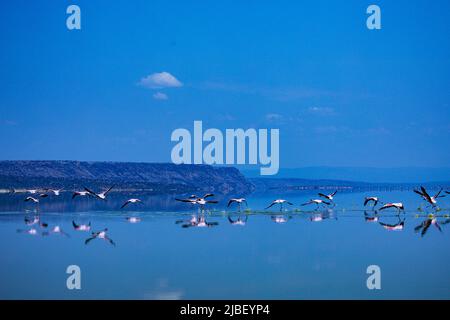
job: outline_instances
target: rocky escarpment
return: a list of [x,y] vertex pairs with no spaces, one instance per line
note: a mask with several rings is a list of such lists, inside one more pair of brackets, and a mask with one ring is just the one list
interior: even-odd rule
[[253,185],[234,167],[215,167],[207,165],[177,165],[169,163],[141,163],[119,162],[93,162],[71,161],[0,161],[0,189],[41,188],[51,187],[58,188],[63,188],[67,190],[77,189],[85,185],[96,187],[105,187],[114,183],[116,189],[129,190],[149,190],[161,193],[169,192],[174,193],[197,191],[210,191],[224,193],[247,193],[253,191]]

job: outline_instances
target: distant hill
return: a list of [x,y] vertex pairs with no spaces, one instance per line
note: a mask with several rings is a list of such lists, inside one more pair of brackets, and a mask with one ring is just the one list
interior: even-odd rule
[[[304,167],[302,168],[281,168],[278,174],[272,178],[296,178],[314,180],[329,180],[360,181],[371,183],[411,183],[450,182],[450,168],[403,167],[395,168],[382,168],[360,167]],[[258,171],[254,170],[241,170],[246,177],[251,178],[255,178],[260,177]]]
[[365,190],[411,190],[419,187],[422,185],[430,189],[438,189],[442,188],[446,189],[450,189],[450,182],[436,182],[414,183],[371,183],[354,181],[323,179],[317,179],[283,178],[249,178],[249,181],[254,185],[257,192],[281,192],[292,191],[313,190],[320,189],[352,191]]
[[253,185],[234,167],[216,167],[205,165],[177,165],[169,163],[141,163],[119,162],[91,162],[69,161],[0,161],[0,189],[41,188],[50,187],[70,190],[79,189],[86,185],[95,188],[103,188],[116,184],[116,189],[129,190],[149,190],[161,193],[179,193],[195,191],[208,191],[224,193],[247,193],[253,191]]

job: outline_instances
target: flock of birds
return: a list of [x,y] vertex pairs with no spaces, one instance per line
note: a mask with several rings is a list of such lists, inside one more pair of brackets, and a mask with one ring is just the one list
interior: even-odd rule
[[[196,195],[192,195],[184,199],[176,198],[175,200],[180,202],[187,203],[199,209],[199,213],[188,220],[178,220],[175,224],[182,224],[182,228],[197,227],[211,227],[219,224],[216,222],[207,222],[204,214],[207,205],[212,204],[217,204],[218,200],[213,200],[214,194],[208,193],[200,197]],[[394,224],[379,223],[387,230],[402,230],[404,227],[404,218],[400,219],[400,213],[405,212],[405,208],[402,202],[393,202],[385,203],[375,196],[364,197],[363,207],[371,206],[372,212],[364,211],[366,221],[371,222],[378,222],[378,211],[389,209],[396,209],[399,222]],[[438,199],[450,194],[450,192],[441,189],[432,197],[422,185],[419,189],[412,190],[421,197],[427,204],[426,208],[438,209],[437,204]],[[330,194],[318,193],[319,198],[311,199],[299,206],[304,206],[315,205],[314,210],[335,206],[334,200],[337,190]],[[31,189],[26,191],[31,195],[26,197],[24,201],[39,204],[40,199],[49,197],[51,195],[58,196],[64,191],[61,189]],[[233,198],[228,200],[227,207],[237,204],[239,215],[234,221],[229,214],[228,219],[229,223],[233,225],[245,225],[249,215],[241,216],[242,208],[243,203],[248,209],[247,200],[244,198]],[[99,200],[106,201],[108,195],[114,186],[112,186],[104,191],[97,193],[86,187],[82,190],[73,192],[72,199],[85,196],[95,198]],[[23,232],[34,235],[38,233],[37,229],[31,226],[37,226],[47,229],[49,224],[41,221],[40,216],[37,215],[31,218],[25,217],[25,224],[33,228],[25,230],[18,230],[18,232]],[[441,231],[441,227],[433,215],[414,229],[416,232],[421,231],[422,237],[426,233],[429,227],[433,225]],[[90,237],[84,241],[86,245],[94,239],[102,239],[115,246],[115,242],[107,235],[108,228],[103,229],[103,230],[92,232]],[[275,199],[264,209],[266,210],[274,206],[278,206],[282,214],[285,205],[293,206],[293,203],[284,199]],[[72,225],[75,231],[91,232],[91,223],[85,224],[78,224],[72,220]],[[292,217],[283,215],[272,215],[271,218],[275,223],[285,223]],[[68,236],[59,226],[55,226],[48,231],[42,232],[43,236],[53,233]],[[133,204],[141,204],[144,202],[137,198],[130,198],[122,204],[121,209]],[[311,216],[311,221],[319,221],[331,217],[321,214]],[[141,221],[140,217],[130,216],[125,219],[130,223],[137,223]],[[450,219],[448,219],[440,224],[450,223]],[[382,205],[377,209],[378,204]]]

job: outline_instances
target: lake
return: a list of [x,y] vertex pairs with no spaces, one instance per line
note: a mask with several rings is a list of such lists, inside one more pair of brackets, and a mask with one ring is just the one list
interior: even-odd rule
[[[313,210],[315,206],[303,207],[299,205],[316,196],[316,191],[301,191],[272,194],[255,194],[247,196],[248,210],[239,215],[235,207],[226,208],[227,197],[217,197],[221,203],[209,206],[213,211],[203,216],[209,227],[189,227],[192,215],[198,211],[189,204],[174,202],[175,196],[138,195],[145,204],[132,204],[120,210],[121,204],[133,194],[112,193],[106,202],[87,197],[72,199],[69,193],[42,199],[39,205],[24,202],[25,194],[0,194],[0,299],[450,299],[450,241],[449,198],[439,198],[440,212],[417,210],[425,207],[421,198],[409,190],[405,191],[337,192],[333,209]],[[396,210],[387,210],[375,213],[369,208],[365,214],[363,204],[364,196],[376,195],[386,202],[403,201],[406,211],[398,216]],[[78,265],[81,270],[81,290],[69,290],[66,286],[67,275],[66,270],[69,265]],[[115,245],[103,239],[97,238],[85,244],[91,233],[75,230],[72,221],[79,225],[91,223],[93,232],[108,228],[107,234]],[[367,289],[367,268],[371,265],[378,265],[381,271],[381,290]],[[295,203],[280,214],[277,206],[264,210],[274,198],[283,198]],[[25,224],[25,217],[30,223],[37,213],[48,228]],[[128,217],[137,217],[137,223],[129,223]],[[405,226],[400,230],[390,230],[401,223]],[[53,232],[55,226],[59,226],[61,232]],[[36,234],[30,234],[29,229],[34,229]],[[434,220],[428,214],[435,212]],[[428,220],[429,225],[421,235]]]

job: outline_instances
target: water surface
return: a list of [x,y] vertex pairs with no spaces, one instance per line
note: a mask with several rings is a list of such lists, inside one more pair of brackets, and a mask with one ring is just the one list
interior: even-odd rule
[[[182,227],[189,222],[175,223],[181,220],[189,220],[196,211],[188,205],[173,202],[174,196],[141,196],[147,204],[131,206],[126,210],[119,210],[121,204],[129,195],[113,193],[106,203],[87,198],[71,200],[69,194],[44,199],[39,206],[23,202],[24,194],[0,195],[0,285],[0,299],[83,299],[87,298],[154,299],[378,299],[450,299],[450,224],[448,218],[449,198],[440,199],[441,210],[434,215],[441,230],[433,223],[422,237],[419,227],[433,211],[418,211],[422,203],[419,197],[410,191],[342,193],[336,194],[336,205],[332,210],[304,211],[309,209],[298,205],[314,197],[314,191],[283,194],[267,194],[248,196],[249,210],[240,216],[245,225],[230,224],[228,214],[234,222],[240,217],[235,209],[226,209],[226,197],[220,197],[221,203],[205,216],[206,222],[218,224],[208,227]],[[370,210],[365,215],[362,204],[364,196],[377,194],[386,201],[404,201],[407,213],[397,216],[396,211],[385,211],[378,214],[376,220]],[[72,226],[73,219],[77,223],[92,223],[92,232],[108,228],[108,234],[116,246],[99,238],[85,244],[90,232],[75,231]],[[82,275],[82,290],[68,290],[66,286],[66,269],[68,265],[79,265]],[[379,265],[382,273],[382,290],[368,290],[366,284],[368,265]],[[296,204],[281,214],[275,206],[272,210],[263,210],[275,197],[284,197]],[[37,214],[49,227],[27,226],[24,222],[25,217],[31,218]],[[404,221],[404,230],[390,231],[379,223],[394,225]],[[142,221],[132,224],[125,219],[130,216],[137,217]],[[52,228],[57,224],[65,234],[51,233]],[[38,234],[32,235],[26,231],[34,227]]]

